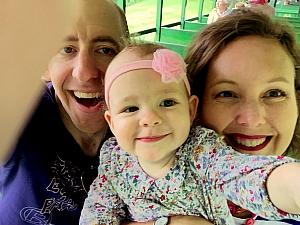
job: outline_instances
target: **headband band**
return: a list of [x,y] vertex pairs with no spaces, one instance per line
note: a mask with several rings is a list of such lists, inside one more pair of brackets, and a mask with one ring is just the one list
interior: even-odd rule
[[144,69],[152,69],[157,72],[161,75],[161,81],[165,83],[173,82],[177,82],[183,81],[187,90],[187,91],[190,96],[190,85],[186,75],[186,65],[184,61],[181,56],[174,52],[168,49],[157,49],[153,54],[153,60],[139,60],[124,64],[113,70],[107,70],[107,74],[105,76],[105,100],[108,107],[109,105],[109,91],[113,83],[118,77],[127,72],[135,70]]

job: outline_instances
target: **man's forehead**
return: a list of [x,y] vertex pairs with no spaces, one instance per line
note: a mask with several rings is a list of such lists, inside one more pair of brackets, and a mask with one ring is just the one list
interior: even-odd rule
[[97,25],[98,24],[102,22],[108,22],[103,20],[115,18],[119,18],[119,13],[116,5],[113,4],[112,1],[102,0],[81,0],[78,9],[77,16],[78,14],[77,20],[79,20],[82,22],[86,22],[92,25],[93,24]]
[[[122,25],[120,12],[118,11],[117,6],[112,4],[112,2],[103,0],[79,0],[80,3],[74,18],[73,19],[73,28],[71,32],[66,34],[65,37],[66,40],[71,40],[76,41],[76,39],[97,39],[96,42],[107,39],[107,37],[112,37],[115,39],[122,35]],[[99,36],[100,38],[96,38]]]

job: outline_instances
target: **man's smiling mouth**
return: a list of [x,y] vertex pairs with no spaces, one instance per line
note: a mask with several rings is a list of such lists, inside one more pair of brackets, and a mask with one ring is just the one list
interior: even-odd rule
[[85,106],[86,107],[93,107],[100,103],[100,102],[104,101],[104,99],[100,92],[89,93],[85,92],[74,91],[73,93],[75,98],[78,103]]

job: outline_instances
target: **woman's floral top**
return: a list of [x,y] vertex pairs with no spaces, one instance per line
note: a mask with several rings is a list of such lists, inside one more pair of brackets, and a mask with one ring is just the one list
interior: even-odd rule
[[270,172],[278,166],[296,160],[288,158],[273,156],[253,156],[241,154],[226,146],[214,131],[201,127],[197,127],[192,129],[187,140],[178,150],[176,154],[176,162],[164,178],[154,179],[146,174],[140,166],[135,156],[130,155],[120,148],[114,137],[105,142],[101,150],[100,158],[99,175],[92,184],[81,215],[80,224],[119,224],[124,219],[142,222],[165,216],[178,215],[197,215],[221,225],[233,225],[234,221],[227,205],[227,199],[242,207],[250,210],[257,215],[271,219],[293,218],[300,220],[300,216],[288,214],[279,210],[271,203],[266,190],[265,183]]

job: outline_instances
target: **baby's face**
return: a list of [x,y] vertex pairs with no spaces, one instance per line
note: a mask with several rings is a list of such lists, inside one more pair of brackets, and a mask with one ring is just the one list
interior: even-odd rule
[[137,156],[140,162],[158,162],[164,160],[177,150],[177,149],[186,139],[189,133],[191,122],[194,116],[197,104],[197,100],[195,96],[189,97],[183,81],[177,82],[163,83],[161,80],[161,75],[152,69],[140,69],[138,70],[130,71],[117,78],[113,83],[109,92],[109,111],[106,112],[105,117],[118,141],[122,148],[128,152]]

